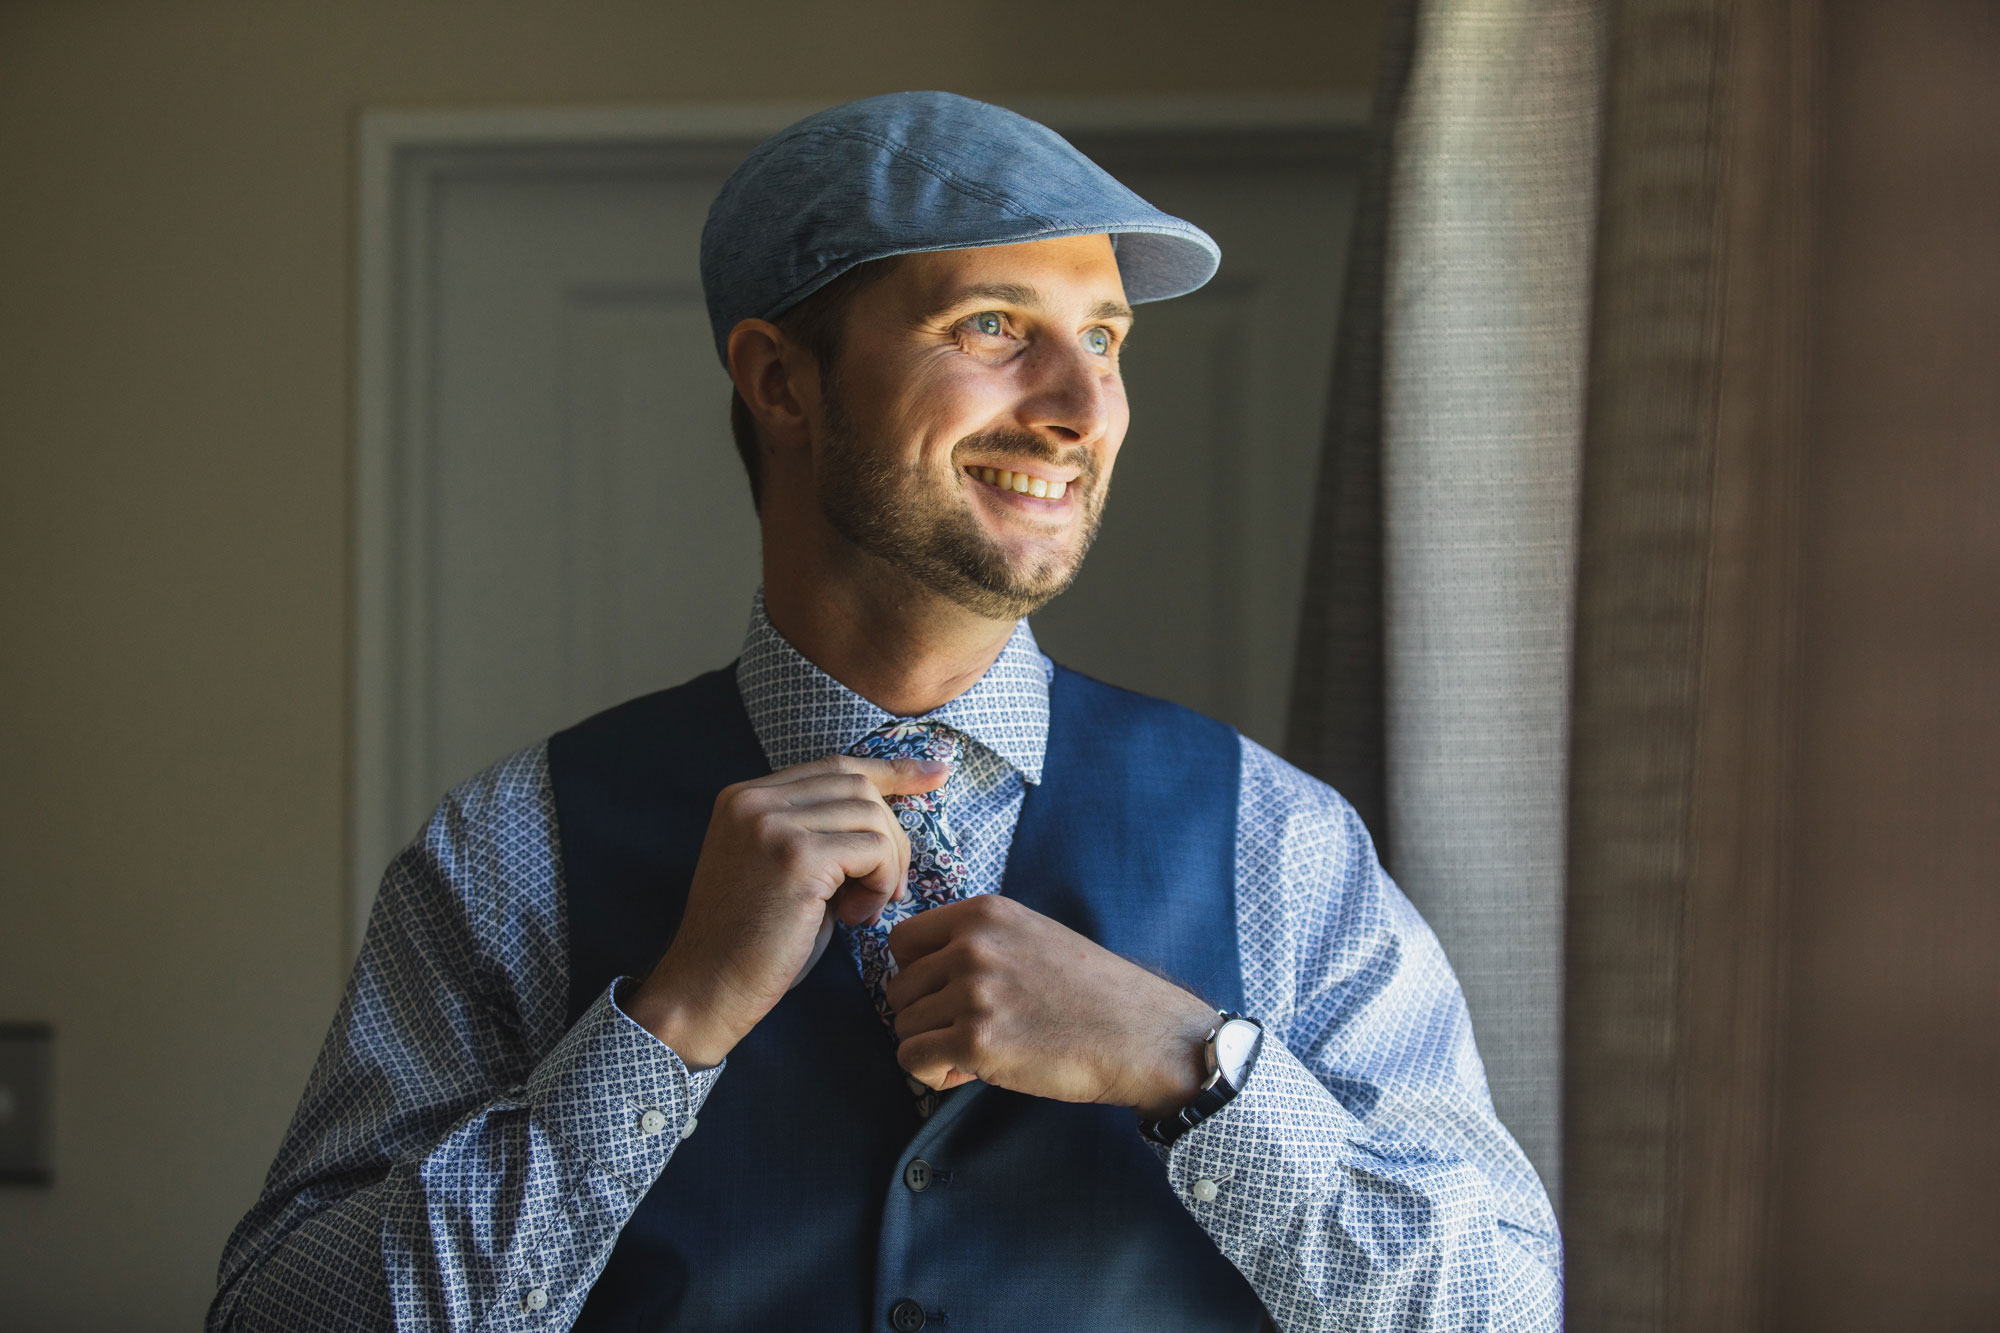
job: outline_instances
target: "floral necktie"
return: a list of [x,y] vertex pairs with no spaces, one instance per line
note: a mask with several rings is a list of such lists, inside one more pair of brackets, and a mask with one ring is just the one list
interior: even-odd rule
[[[956,840],[945,819],[945,788],[928,793],[890,796],[886,802],[895,813],[911,845],[906,901],[887,903],[877,924],[845,929],[864,983],[882,1020],[893,1029],[894,1014],[886,998],[885,987],[898,970],[887,944],[890,931],[899,923],[920,912],[967,896],[966,873],[956,856]],[[853,746],[848,753],[860,757],[886,759],[913,758],[954,761],[960,736],[940,724],[898,720],[884,725]]]

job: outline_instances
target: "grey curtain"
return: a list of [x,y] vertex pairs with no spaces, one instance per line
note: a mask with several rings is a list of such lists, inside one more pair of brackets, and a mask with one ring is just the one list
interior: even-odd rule
[[1437,932],[1463,984],[1498,1111],[1559,1198],[1565,851],[1571,634],[1600,95],[1602,5],[1595,0],[1411,0],[1393,18],[1377,108],[1375,141],[1350,268],[1307,588],[1289,748],[1294,759],[1347,794],[1375,832],[1385,863]]

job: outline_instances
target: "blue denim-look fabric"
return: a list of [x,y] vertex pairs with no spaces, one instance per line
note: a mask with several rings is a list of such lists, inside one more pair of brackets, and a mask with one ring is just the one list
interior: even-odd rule
[[1150,205],[1051,130],[1003,108],[942,92],[902,92],[855,101],[808,117],[760,144],[729,178],[710,209],[701,242],[701,273],[716,347],[725,364],[728,333],[743,318],[774,318],[857,264],[904,253],[971,248],[1093,234],[1111,234],[1128,302],[1141,303],[1186,294],[1207,282],[1220,264],[1220,247],[1203,231]]
[[[695,1119],[728,1065],[698,1072],[622,1013],[606,986],[571,1024],[566,899],[545,746],[534,746],[457,788],[387,874],[354,975],[261,1196],[227,1244],[208,1330],[565,1329],[574,1321],[628,1220],[678,1150],[701,1150]],[[1244,738],[1236,835],[1236,933],[1245,1011],[1266,1021],[1264,1053],[1242,1096],[1160,1152],[1172,1192],[1249,1282],[1281,1330],[1554,1330],[1561,1322],[1561,1245],[1551,1208],[1530,1164],[1494,1114],[1461,991],[1435,938],[1379,864],[1364,826],[1337,793]],[[928,717],[971,738],[954,773],[954,818],[976,893],[1001,884],[1028,786],[1043,780],[1052,668],[1024,622],[982,680]],[[759,601],[737,669],[738,686],[771,767],[782,767],[846,748],[889,716],[808,663],[770,627]]]

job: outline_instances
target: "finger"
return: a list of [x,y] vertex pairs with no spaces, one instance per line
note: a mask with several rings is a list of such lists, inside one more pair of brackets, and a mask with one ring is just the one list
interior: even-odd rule
[[826,857],[830,865],[839,870],[843,878],[828,895],[828,901],[841,921],[852,926],[868,923],[878,918],[883,907],[902,887],[904,871],[901,846],[881,830],[819,833],[813,835],[818,852]]
[[[909,895],[905,885],[911,853],[908,836],[896,812],[889,807],[870,782],[857,775],[820,775],[776,789],[767,789],[758,799],[764,802],[777,801],[783,806],[782,822],[811,833],[880,832],[896,844],[897,886],[892,896],[900,901]],[[769,816],[782,813],[765,806]]]
[[938,1090],[947,1090],[975,1080],[978,1073],[962,1069],[954,1059],[954,1029],[945,1028],[926,1032],[901,1042],[897,1051],[898,1063],[913,1077],[928,1087]]
[[827,900],[827,905],[836,920],[851,927],[873,926],[878,923],[889,902],[907,896],[907,890],[900,889],[886,896],[862,881],[850,880],[834,892]]
[[990,895],[979,896],[933,908],[906,919],[895,927],[889,938],[890,953],[900,968],[909,967],[917,960],[942,948],[990,912],[993,905],[982,903],[981,899]]
[[925,1033],[949,1028],[963,1010],[961,997],[941,990],[919,995],[905,1004],[890,1001],[894,1014],[893,1028],[899,1040],[907,1040]]
[[947,761],[907,757],[889,761],[865,761],[882,767],[867,775],[873,779],[882,795],[912,795],[931,792],[945,785],[951,773],[951,766]]
[[[898,846],[898,860],[902,877],[906,880],[910,854],[908,835],[897,814],[886,805],[882,798],[869,789],[865,797],[837,799],[799,806],[793,817],[800,826],[812,831],[832,833],[876,831],[891,839]],[[907,894],[898,892],[899,899]]]
[[932,791],[944,784],[950,773],[950,765],[942,761],[907,758],[885,760],[843,755],[832,755],[788,768],[759,781],[769,785],[782,785],[834,775],[858,775],[868,779],[881,795],[915,794]]
[[[925,955],[908,964],[898,963],[899,971],[886,983],[885,994],[890,1007],[900,1015],[907,1009],[946,987],[955,975],[948,953],[939,951]],[[891,951],[893,957],[896,931],[891,931]]]
[[844,798],[801,804],[786,813],[786,817],[802,827],[815,832],[850,832],[873,831],[889,834],[903,832],[894,811],[871,792],[863,798]]
[[786,770],[786,774],[797,774],[765,789],[766,797],[789,807],[808,808],[816,804],[844,800],[868,800],[879,804],[884,801],[875,782],[869,777],[859,773],[833,772],[801,772],[797,770]]

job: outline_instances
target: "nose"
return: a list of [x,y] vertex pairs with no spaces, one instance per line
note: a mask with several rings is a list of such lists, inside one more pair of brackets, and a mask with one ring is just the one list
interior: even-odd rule
[[1103,438],[1109,431],[1123,397],[1123,386],[1115,366],[1079,345],[1069,346],[1043,344],[1030,353],[1026,390],[1016,412],[1022,426],[1060,445],[1091,444]]

